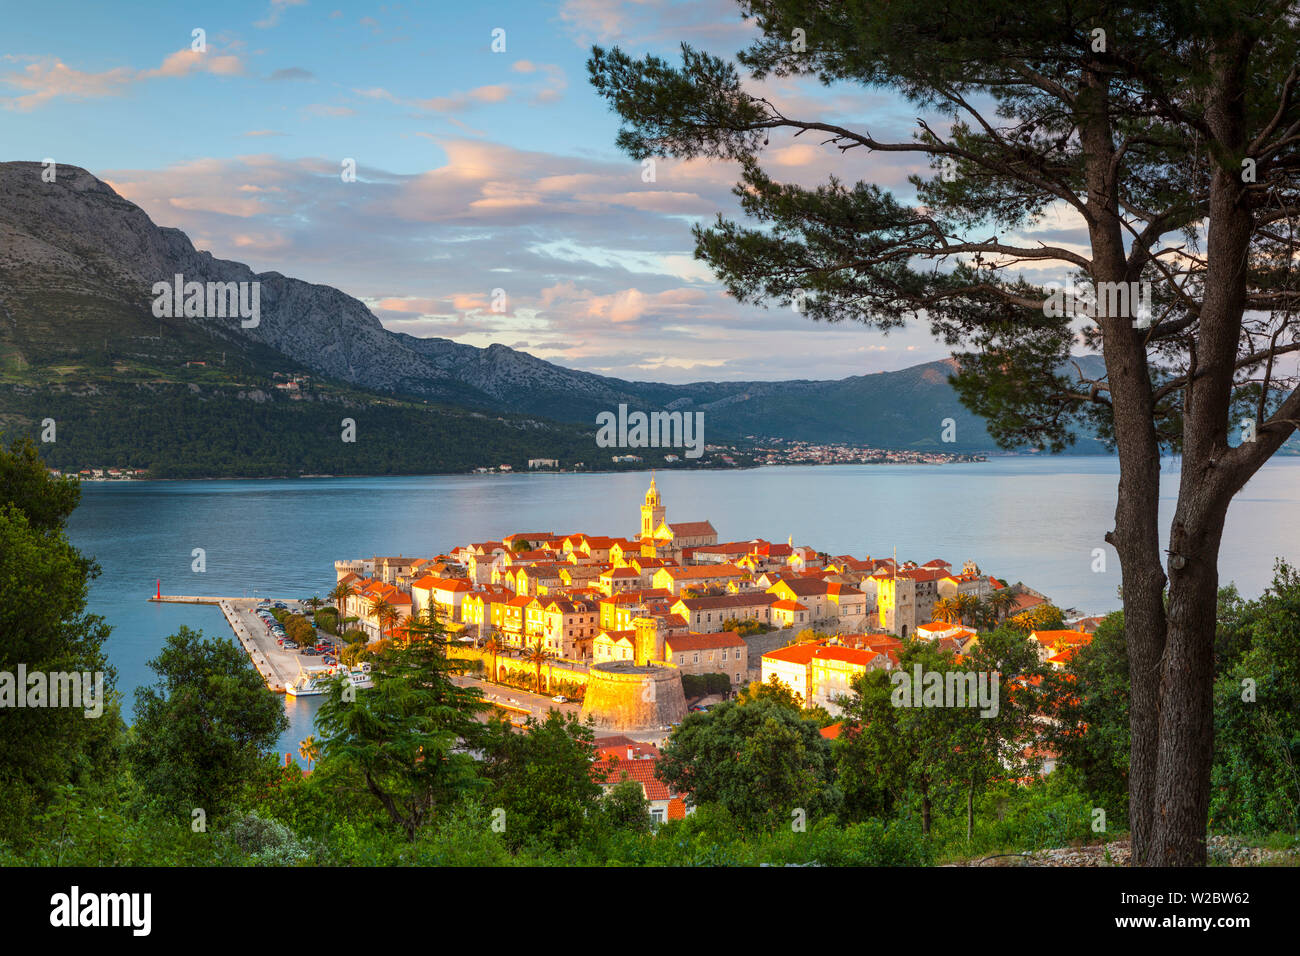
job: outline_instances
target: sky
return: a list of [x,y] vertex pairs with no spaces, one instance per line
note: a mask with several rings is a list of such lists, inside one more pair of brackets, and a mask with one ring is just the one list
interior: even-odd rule
[[[641,165],[614,148],[619,121],[589,85],[585,64],[593,43],[676,59],[681,42],[731,57],[757,35],[733,0],[597,0],[369,3],[334,0],[224,0],[220,3],[46,0],[38,5],[0,0],[0,118],[5,130],[0,158],[82,166],[142,207],[158,225],[180,228],[213,255],[339,289],[365,302],[389,330],[483,346],[499,342],[563,366],[640,381],[828,379],[899,369],[948,355],[921,326],[885,335],[859,325],[814,323],[787,308],[737,304],[693,253],[692,224],[739,216],[734,163],[658,160],[653,182],[643,182]],[[880,138],[910,139],[917,111],[885,92],[806,80],[749,81],[790,115],[853,124]],[[908,172],[924,171],[913,156],[869,154],[774,134],[762,158],[772,177],[813,186],[829,177],[877,182],[909,198]],[[1087,251],[1086,234],[1066,215],[1054,214],[1025,236]],[[505,312],[491,311],[494,289],[505,290]],[[355,162],[355,182],[340,176],[348,160]],[[492,50],[495,30],[504,31],[504,51]]]

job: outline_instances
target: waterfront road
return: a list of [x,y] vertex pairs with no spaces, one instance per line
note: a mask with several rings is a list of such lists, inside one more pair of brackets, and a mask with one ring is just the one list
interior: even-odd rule
[[522,719],[524,715],[516,712],[522,710],[538,719],[543,719],[551,709],[576,715],[581,711],[581,703],[571,702],[562,704],[554,702],[548,696],[536,694],[503,685],[491,684],[478,678],[467,675],[458,675],[453,679],[462,686],[476,686],[481,690],[485,699],[490,703],[499,704],[506,708],[513,708],[507,712]]
[[[504,705],[511,717],[522,721],[525,715],[517,712],[522,709],[540,721],[552,709],[578,716],[581,710],[581,702],[555,703],[546,696],[486,682],[474,677],[460,675],[452,679],[463,686],[470,685],[480,687],[487,702]],[[662,747],[670,735],[669,728],[651,730],[633,731],[618,731],[596,730],[596,738],[621,735],[636,741]]]

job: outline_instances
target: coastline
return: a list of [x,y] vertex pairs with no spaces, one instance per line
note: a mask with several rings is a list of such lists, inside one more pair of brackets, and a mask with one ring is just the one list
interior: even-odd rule
[[[956,464],[975,464],[989,461],[988,455],[972,459],[945,462],[903,461],[867,461],[823,462],[807,461],[737,465],[701,466],[683,468],[663,467],[651,465],[628,469],[536,470],[474,472],[466,471],[395,473],[318,474],[295,475],[150,477],[140,478],[77,478],[80,482],[88,484],[123,484],[136,482],[250,481],[374,478],[470,477],[485,479],[527,476],[527,477],[638,474],[653,470],[666,473],[703,471],[736,472],[775,468],[820,467],[921,466],[940,466]],[[1011,455],[998,457],[1016,457],[1033,458],[1058,456]],[[1058,457],[1112,457],[1108,456],[1074,456],[1064,455]],[[67,473],[64,477],[78,477]]]

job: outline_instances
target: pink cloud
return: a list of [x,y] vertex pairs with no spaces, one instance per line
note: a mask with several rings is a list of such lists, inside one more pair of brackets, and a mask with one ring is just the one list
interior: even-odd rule
[[0,84],[25,91],[25,95],[4,100],[6,108],[26,112],[42,106],[57,98],[91,99],[121,95],[133,84],[159,78],[176,78],[202,72],[225,76],[241,75],[244,71],[243,62],[238,56],[213,52],[199,53],[187,48],[168,55],[159,67],[146,70],[119,67],[95,73],[77,70],[55,57],[32,58],[22,70],[0,75]]
[[179,77],[198,72],[208,72],[220,75],[240,75],[243,71],[243,64],[237,56],[195,51],[191,49],[183,49],[168,55],[158,68],[141,72],[136,75],[136,79],[147,79],[161,77]]
[[169,205],[176,209],[212,212],[244,218],[249,218],[271,212],[270,208],[259,199],[240,199],[228,196],[182,196],[169,199]]
[[502,84],[496,84],[479,87],[465,92],[457,92],[445,97],[435,97],[419,101],[415,104],[421,108],[439,112],[459,112],[477,105],[499,103],[508,98],[510,94],[510,86]]

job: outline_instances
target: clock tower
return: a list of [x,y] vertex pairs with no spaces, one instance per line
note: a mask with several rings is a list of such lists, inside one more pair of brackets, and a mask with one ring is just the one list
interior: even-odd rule
[[662,503],[652,472],[652,482],[645,496],[645,501],[641,508],[641,539],[650,538],[665,518],[666,510]]

